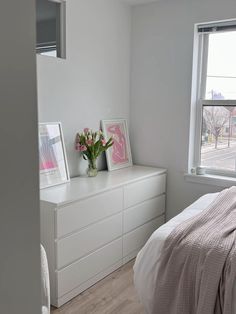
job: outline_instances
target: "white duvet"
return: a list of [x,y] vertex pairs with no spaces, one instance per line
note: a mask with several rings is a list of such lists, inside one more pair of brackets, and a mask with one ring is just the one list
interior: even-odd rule
[[[134,267],[134,283],[140,299],[145,308],[146,312],[150,314],[152,313],[153,301],[158,296],[154,294],[156,284],[156,280],[161,256],[162,250],[165,240],[174,228],[179,224],[189,218],[193,217],[204,209],[217,197],[218,193],[212,194],[207,194],[203,196],[191,205],[178,215],[169,221],[154,232],[145,245],[139,253],[136,259]],[[236,283],[235,285],[234,292],[235,297],[234,308],[234,312],[231,314],[236,314]]]
[[42,245],[40,246],[41,250],[41,288],[42,306],[42,314],[49,314],[50,312],[50,293],[49,274],[48,265],[46,252],[43,246]]

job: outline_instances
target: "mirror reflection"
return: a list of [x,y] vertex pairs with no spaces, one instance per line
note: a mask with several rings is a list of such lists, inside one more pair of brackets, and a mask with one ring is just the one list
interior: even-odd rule
[[37,54],[45,55],[55,57],[61,58],[65,58],[65,19],[64,21],[65,13],[65,3],[63,2],[48,0],[37,0],[36,3],[37,29],[37,41],[36,50]]

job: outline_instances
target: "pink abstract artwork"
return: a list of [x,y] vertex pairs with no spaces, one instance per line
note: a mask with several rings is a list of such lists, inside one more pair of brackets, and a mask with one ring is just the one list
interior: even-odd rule
[[52,144],[53,144],[48,135],[46,134],[45,136],[41,136],[40,141],[40,170],[51,170],[57,168],[58,166],[56,159],[55,154],[53,150]]
[[129,159],[128,157],[127,146],[126,138],[125,138],[123,125],[119,123],[115,123],[107,125],[107,130],[109,137],[113,135],[113,141],[114,143],[111,150],[111,155],[112,163],[115,165],[123,163],[127,163]]

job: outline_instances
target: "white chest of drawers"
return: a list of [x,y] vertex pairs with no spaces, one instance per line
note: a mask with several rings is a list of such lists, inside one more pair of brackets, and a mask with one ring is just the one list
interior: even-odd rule
[[155,229],[165,222],[165,200],[166,170],[155,168],[139,166],[134,166],[113,172],[101,171],[96,178],[79,177],[72,179],[70,183],[49,188],[41,191],[41,240],[46,250],[48,257],[51,286],[51,301],[54,306],[60,306],[136,256],[138,252]]

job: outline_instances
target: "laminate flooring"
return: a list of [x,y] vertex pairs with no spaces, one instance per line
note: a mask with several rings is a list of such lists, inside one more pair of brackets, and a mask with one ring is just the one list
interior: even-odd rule
[[134,261],[131,261],[105,278],[64,305],[58,309],[53,308],[50,314],[143,314],[145,313],[143,308],[139,301],[134,288],[133,281],[133,267]]

